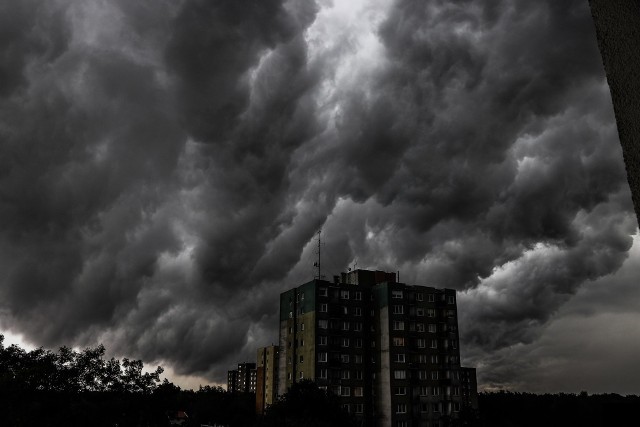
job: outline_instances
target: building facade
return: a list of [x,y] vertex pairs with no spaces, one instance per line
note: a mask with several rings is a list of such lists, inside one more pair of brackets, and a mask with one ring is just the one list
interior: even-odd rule
[[463,404],[461,368],[459,354],[456,295],[455,290],[409,285],[397,282],[395,274],[379,271],[357,270],[334,277],[333,282],[317,279],[280,294],[280,338],[278,391],[281,395],[296,381],[308,379],[339,396],[344,409],[350,412],[363,425],[403,427],[435,426],[446,425],[448,420],[457,417]]
[[259,348],[257,352],[257,364],[256,373],[257,377],[256,386],[256,414],[264,414],[267,407],[275,402],[277,394],[278,372],[278,361],[279,347],[273,345],[267,347]]

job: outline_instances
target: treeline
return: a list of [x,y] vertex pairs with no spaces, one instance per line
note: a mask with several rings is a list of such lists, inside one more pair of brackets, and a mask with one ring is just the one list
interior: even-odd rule
[[478,425],[485,427],[554,427],[579,426],[584,427],[619,426],[640,426],[640,397],[635,395],[623,396],[616,394],[596,394],[590,395],[585,392],[577,394],[542,394],[522,393],[501,391],[494,393],[479,393],[480,419]]
[[183,390],[166,379],[160,379],[163,369],[159,367],[154,372],[144,372],[142,361],[125,359],[105,359],[105,349],[102,345],[80,351],[64,347],[55,352],[40,348],[28,352],[16,345],[4,346],[4,337],[0,334],[0,426],[150,426],[168,426],[170,422],[179,420],[179,411],[188,414],[182,425],[218,424],[228,426],[250,426],[254,424],[255,398],[253,394],[232,394],[219,387],[202,387],[197,391]]

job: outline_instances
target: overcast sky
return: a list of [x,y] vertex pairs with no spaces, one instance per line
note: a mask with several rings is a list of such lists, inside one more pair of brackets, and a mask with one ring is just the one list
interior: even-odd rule
[[164,365],[180,384],[222,382],[236,362],[255,359],[255,347],[277,342],[278,293],[312,279],[316,230],[323,228],[325,275],[336,274],[352,266],[400,272],[402,282],[458,289],[463,364],[477,366],[480,386],[489,389],[640,393],[640,288],[640,244],[610,99],[587,1],[471,0],[255,0],[0,0],[0,330],[32,346],[91,346],[104,342],[110,354]]

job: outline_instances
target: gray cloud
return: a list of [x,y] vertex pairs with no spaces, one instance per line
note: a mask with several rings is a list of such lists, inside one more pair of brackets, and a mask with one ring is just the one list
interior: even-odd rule
[[627,259],[635,227],[609,96],[586,3],[503,1],[482,5],[466,1],[370,1],[350,19],[341,17],[327,2],[238,1],[85,2],[61,1],[4,4],[0,34],[0,118],[0,324],[46,346],[104,343],[115,353],[171,364],[175,372],[220,381],[233,362],[254,357],[255,347],[275,341],[278,293],[311,277],[315,231],[324,229],[327,275],[352,265],[401,271],[403,281],[464,289],[463,344],[472,360],[487,369],[486,382],[508,384],[520,368],[497,370],[514,346],[534,346],[545,337],[545,328],[588,282],[610,275]]

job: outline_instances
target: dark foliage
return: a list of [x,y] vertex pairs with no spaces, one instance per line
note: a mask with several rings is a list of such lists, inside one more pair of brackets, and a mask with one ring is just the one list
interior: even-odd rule
[[160,382],[160,376],[163,371],[159,366],[153,373],[146,373],[142,362],[138,360],[104,359],[105,350],[103,346],[77,351],[64,347],[56,353],[41,348],[28,352],[15,345],[7,347],[3,345],[4,337],[0,334],[0,425],[5,426],[140,426],[168,426],[170,418],[180,411],[188,413],[189,419],[183,426],[199,426],[203,424],[217,424],[231,427],[252,426],[255,421],[254,411],[255,399],[254,394],[231,394],[218,387],[201,387],[198,391],[182,390],[167,380]]
[[289,391],[276,402],[268,408],[265,416],[261,421],[260,426],[269,427],[281,426],[286,427],[302,426],[321,427],[350,427],[355,425],[349,414],[343,411],[336,396],[321,389],[312,381],[302,381],[294,384]]
[[554,427],[579,426],[583,427],[610,426],[637,426],[640,407],[640,397],[634,395],[628,396],[621,396],[617,394],[588,395],[585,391],[579,394],[546,394],[518,393],[501,391],[497,393],[480,393],[479,402],[481,418],[481,425],[487,427],[536,427],[541,426]]

